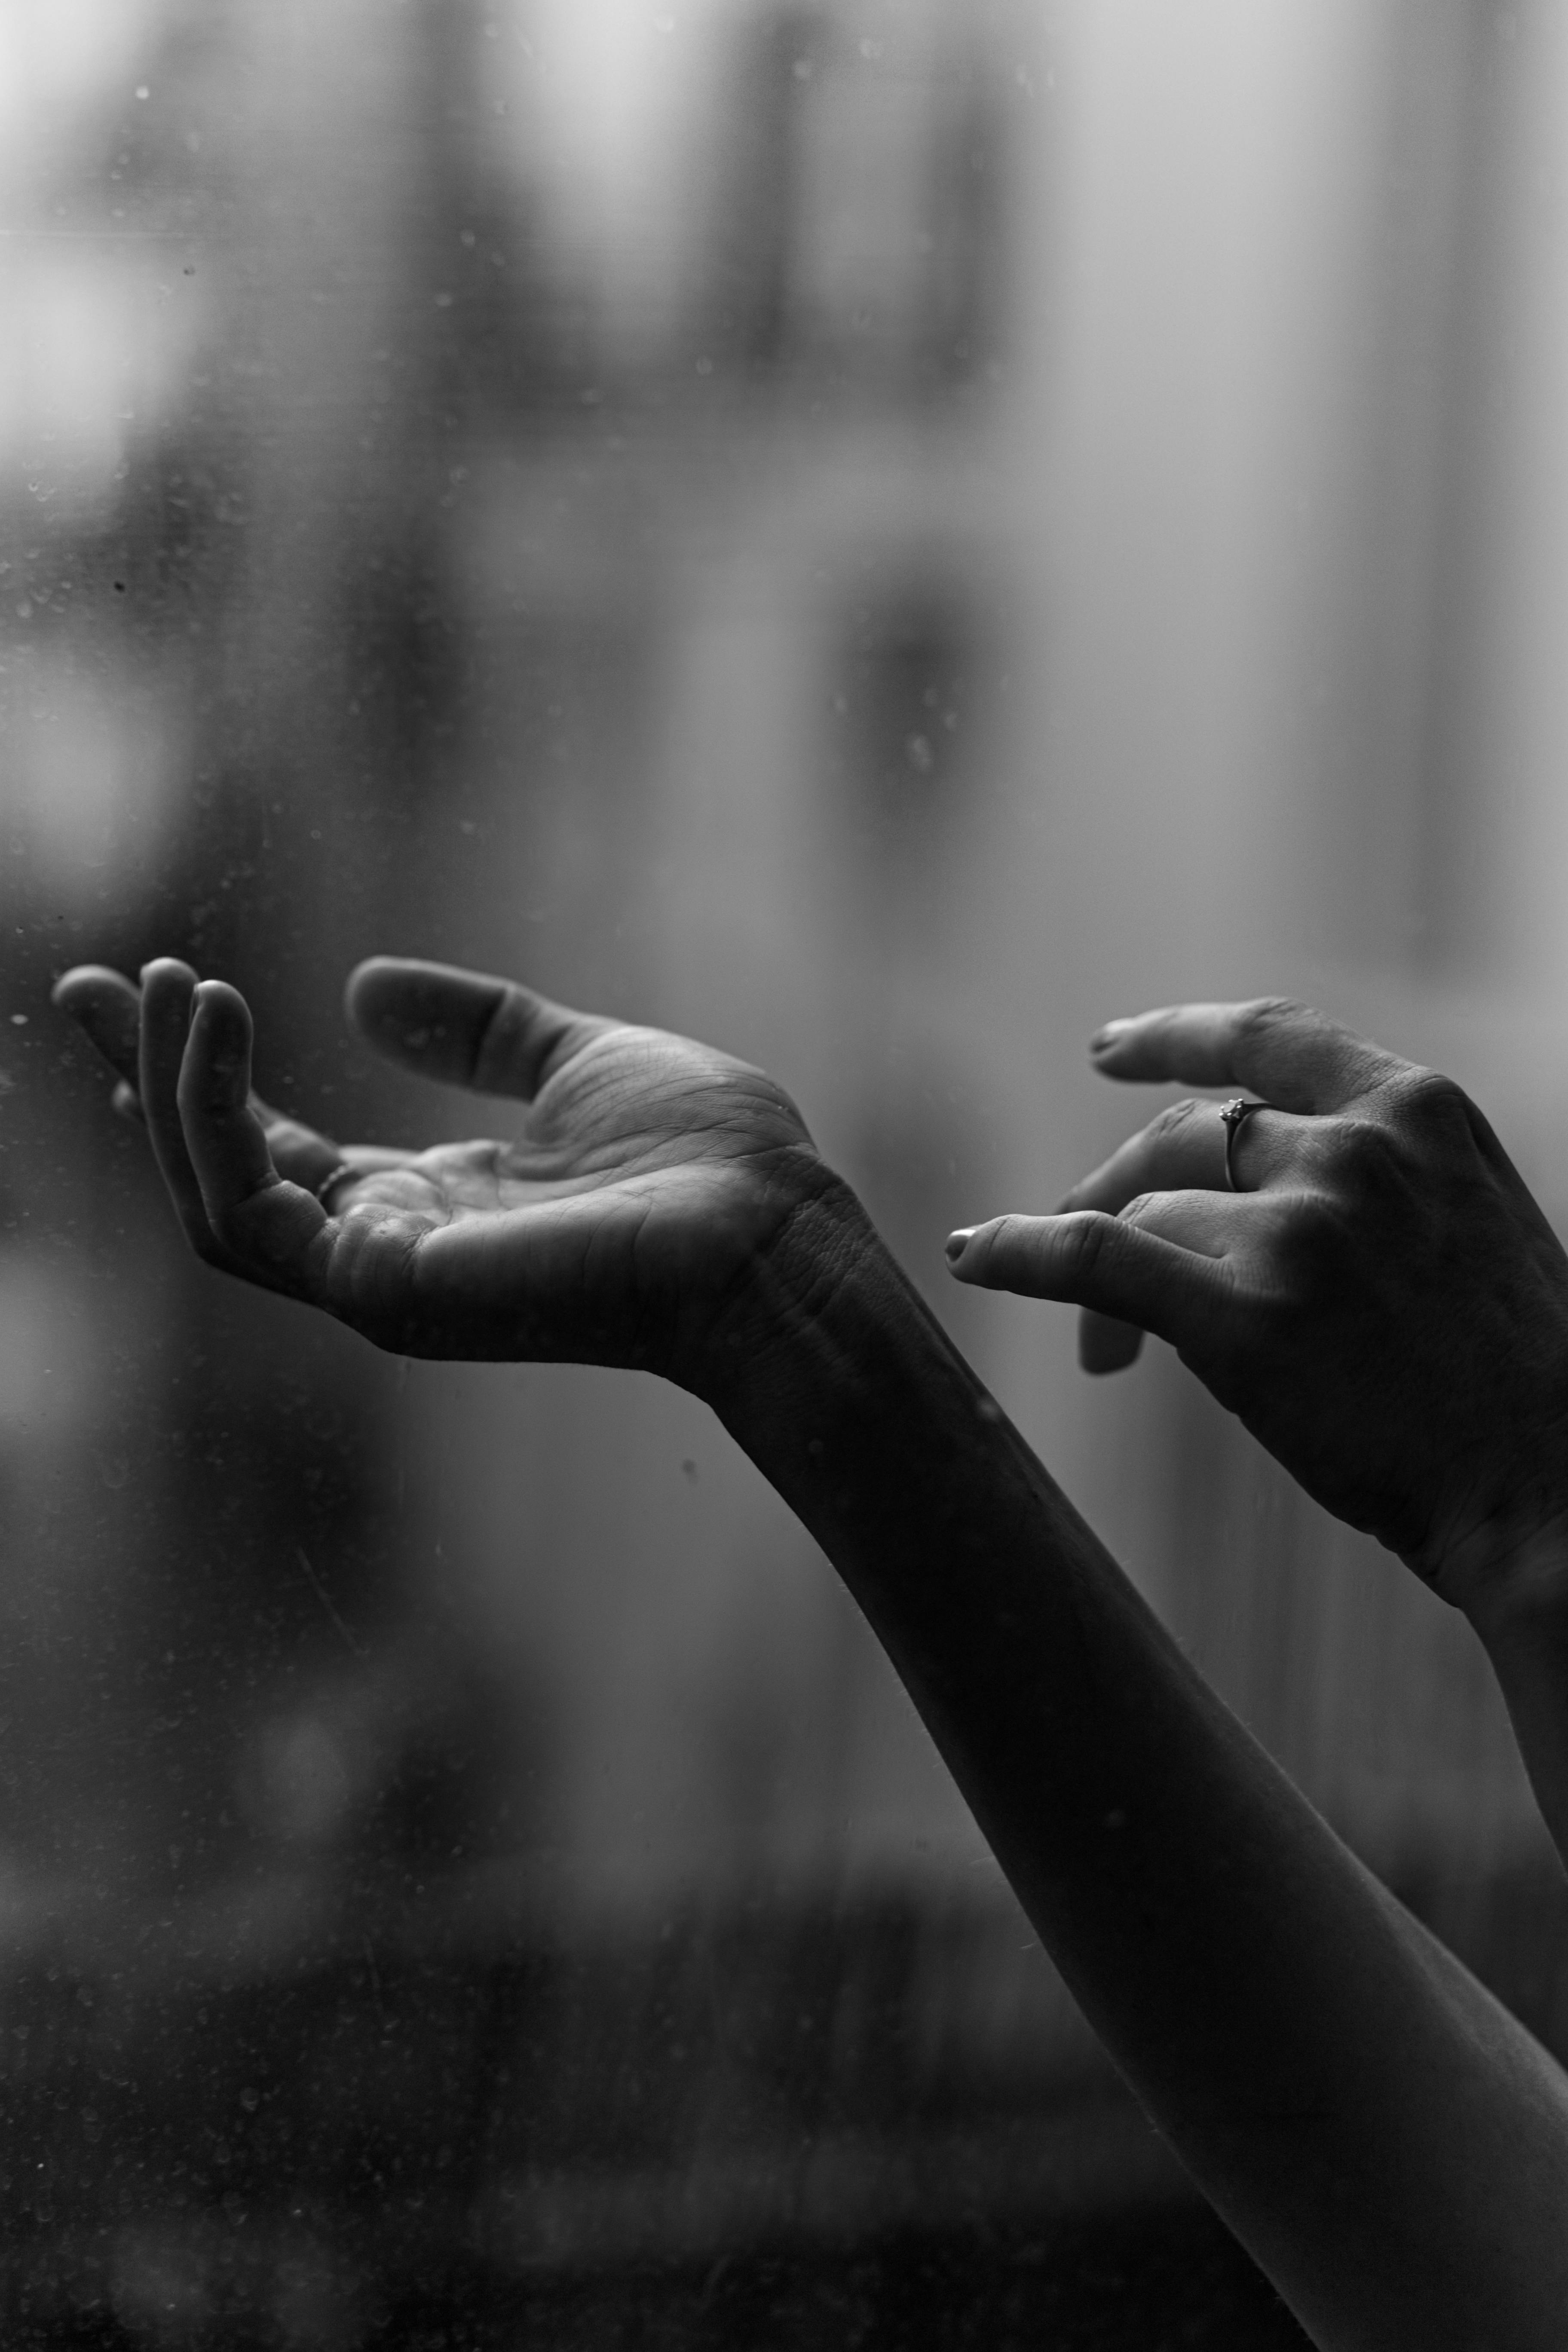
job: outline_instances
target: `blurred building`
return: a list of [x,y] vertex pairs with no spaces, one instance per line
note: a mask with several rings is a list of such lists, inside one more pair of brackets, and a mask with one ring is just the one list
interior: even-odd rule
[[[0,1801],[15,2095],[5,2171],[29,2183],[11,2285],[16,2326],[100,2310],[134,2341],[216,2341],[251,2313],[291,2344],[380,2342],[421,2279],[619,2279],[784,2245],[1052,2244],[1060,2279],[1130,2213],[1153,2247],[1183,2193],[1037,1949],[888,1668],[811,1544],[703,1411],[670,1389],[582,1368],[399,1366],[186,1264],[139,1152],[46,1002],[65,962],[176,951],[245,985],[262,1016],[261,1087],[339,1133],[462,1133],[508,1118],[372,1071],[341,1034],[342,972],[384,947],[520,973],[556,995],[706,1036],[777,1072],[984,1375],[1203,1667],[1340,1827],[1559,2047],[1568,2047],[1563,1905],[1501,1711],[1469,1638],[1381,1553],[1318,1514],[1160,1349],[1115,1383],[1081,1381],[1068,1315],[955,1290],[939,1255],[952,1224],[1051,1201],[1153,1106],[1094,1089],[1082,1043],[1109,1014],[1187,996],[1301,992],[1470,1085],[1551,1209],[1564,1118],[1558,614],[1568,559],[1556,176],[1563,29],[1544,7],[1070,4],[463,1],[81,5],[12,12],[0,383],[0,814],[6,824],[0,1491],[7,1551]],[[1182,2266],[1206,2310],[1253,2292],[1218,2242]],[[854,2340],[838,2285],[798,2340]]]

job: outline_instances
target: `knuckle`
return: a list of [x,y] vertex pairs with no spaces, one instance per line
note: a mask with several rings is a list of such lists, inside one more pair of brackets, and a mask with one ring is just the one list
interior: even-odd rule
[[1282,1026],[1292,1025],[1305,1020],[1317,1020],[1322,1017],[1300,1001],[1282,996],[1268,996],[1250,1001],[1239,1007],[1237,1017],[1237,1034],[1239,1042],[1251,1043],[1264,1040]]
[[1301,1211],[1323,1252],[1336,1237],[1343,1247],[1389,1230],[1389,1220],[1407,1206],[1421,1177],[1416,1156],[1394,1124],[1350,1111],[1331,1123],[1319,1146],[1313,1193]]
[[1379,1121],[1358,1114],[1347,1114],[1335,1120],[1331,1134],[1331,1151],[1335,1171],[1342,1179],[1349,1177],[1356,1185],[1374,1181],[1387,1166],[1394,1139],[1388,1128]]
[[1105,1230],[1115,1223],[1101,1211],[1086,1210],[1068,1213],[1056,1228],[1053,1240],[1058,1270],[1065,1281],[1076,1287],[1090,1278],[1103,1253]]
[[1445,1135],[1461,1129],[1468,1133],[1469,1098],[1458,1083],[1439,1071],[1415,1066],[1394,1081],[1389,1093],[1402,1120],[1418,1130],[1430,1129]]
[[1432,1129],[1394,1111],[1381,1117],[1357,1112],[1343,1113],[1330,1123],[1320,1148],[1321,1181],[1346,1211],[1364,1216],[1407,1200],[1414,1189],[1419,1189],[1423,1166],[1430,1162]]

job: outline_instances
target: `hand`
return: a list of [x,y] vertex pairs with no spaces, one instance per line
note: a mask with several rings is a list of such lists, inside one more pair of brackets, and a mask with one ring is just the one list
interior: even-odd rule
[[765,1075],[700,1044],[564,1009],[516,984],[435,964],[377,958],[358,967],[347,985],[348,1015],[369,1044],[419,1075],[528,1103],[523,1139],[396,1150],[341,1146],[272,1110],[250,1090],[252,1019],[238,992],[170,959],[145,967],[140,989],[101,966],[69,971],[54,992],[117,1073],[116,1107],[145,1122],[159,1166],[192,1246],[209,1265],[330,1311],[385,1349],[417,1356],[594,1361],[652,1369],[699,1391],[721,1373],[721,1325],[732,1335],[772,1245],[799,1209],[835,1186],[792,1102]]
[[1568,1513],[1568,1259],[1480,1112],[1451,1081],[1406,1063],[1301,1006],[1266,999],[1247,1004],[1180,1006],[1111,1024],[1092,1041],[1097,1068],[1118,1079],[1248,1088],[1267,1105],[1234,1131],[1229,1186],[1219,1104],[1189,1100],[1168,1108],[1076,1187],[1055,1216],[998,1218],[949,1242],[953,1272],[964,1282],[1079,1303],[1086,1310],[1081,1353],[1091,1370],[1131,1361],[1145,1328],[1161,1335],[1310,1492],[1340,1517],[1372,1532],[1447,1596],[1468,1607],[1485,1580]]

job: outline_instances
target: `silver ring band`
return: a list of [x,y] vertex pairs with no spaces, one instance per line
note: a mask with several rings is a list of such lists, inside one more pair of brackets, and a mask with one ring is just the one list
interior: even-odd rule
[[330,1216],[332,1213],[329,1196],[333,1187],[342,1180],[356,1173],[347,1162],[341,1162],[321,1178],[310,1189],[320,1203]]
[[1233,1151],[1237,1135],[1249,1115],[1268,1107],[1260,1101],[1237,1097],[1221,1105],[1219,1116],[1225,1130],[1225,1170],[1228,1189],[1235,1192],[1241,1189],[1237,1183],[1233,1163]]

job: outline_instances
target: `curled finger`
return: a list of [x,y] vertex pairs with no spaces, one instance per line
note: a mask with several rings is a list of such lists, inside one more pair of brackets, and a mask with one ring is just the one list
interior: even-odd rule
[[1259,1190],[1296,1177],[1305,1122],[1264,1105],[1251,1108],[1238,1124],[1234,1118],[1237,1104],[1191,1099],[1170,1106],[1070,1190],[1058,1213],[1094,1208],[1116,1214],[1140,1195],[1187,1190],[1220,1192]]
[[[73,1018],[122,1086],[134,1094],[138,1084],[141,1019],[141,992],[124,975],[104,965],[84,965],[67,971],[51,991],[51,1003]],[[120,1108],[118,1087],[114,1103]]]
[[190,966],[176,959],[161,957],[142,967],[137,1089],[155,1161],[191,1245],[206,1262],[223,1265],[226,1254],[210,1223],[181,1120],[177,1091],[189,1034],[197,977]]
[[295,1296],[314,1296],[318,1288],[318,1260],[329,1221],[317,1196],[277,1173],[261,1120],[251,1104],[251,1015],[240,991],[223,981],[202,981],[196,991],[179,1080],[179,1117],[207,1220],[234,1272]]
[[1142,1352],[1144,1332],[1140,1326],[1105,1314],[1087,1306],[1079,1310],[1078,1334],[1078,1355],[1080,1368],[1087,1373],[1102,1377],[1129,1367]]
[[249,1011],[238,992],[222,982],[207,981],[196,988],[176,1095],[182,1129],[208,1225],[239,1273],[300,1295],[314,1295],[319,1251],[330,1221],[316,1193],[280,1176],[273,1161],[265,1129],[249,1094],[252,1033]]

